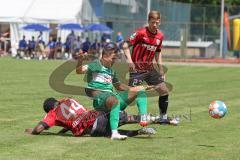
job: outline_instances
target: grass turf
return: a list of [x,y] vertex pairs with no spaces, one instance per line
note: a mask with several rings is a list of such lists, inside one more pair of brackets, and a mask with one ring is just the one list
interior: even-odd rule
[[[49,159],[47,160],[62,159],[116,159],[136,159],[141,160],[150,159],[173,160],[177,159],[192,160],[202,160],[209,159],[213,160],[234,159],[239,159],[240,145],[239,136],[240,89],[240,68],[177,66],[168,66],[167,80],[174,86],[169,102],[169,115],[177,115],[181,116],[181,122],[179,126],[170,126],[150,125],[158,130],[157,135],[150,137],[141,136],[133,138],[129,138],[125,141],[112,141],[106,138],[78,137],[73,137],[69,131],[65,136],[59,136],[54,134],[61,128],[57,127],[52,128],[39,136],[32,136],[24,133],[25,128],[34,127],[44,115],[42,107],[42,103],[45,98],[52,96],[59,98],[73,95],[65,95],[52,90],[49,85],[49,77],[54,69],[61,65],[64,61],[31,61],[17,60],[9,58],[0,58],[0,147],[0,159],[8,160],[12,159],[17,160]],[[208,115],[208,106],[210,102],[218,99],[224,101],[228,107],[228,113],[223,119],[215,120]],[[65,83],[75,85],[83,85],[82,77],[72,72],[67,78]],[[150,97],[148,104],[150,113],[158,114],[157,103],[157,97]],[[91,101],[84,96],[76,96],[72,96],[85,106],[91,106]],[[132,106],[127,109],[129,113],[137,113],[136,107]],[[137,125],[129,125],[123,127],[129,129],[135,129],[140,127]],[[191,117],[192,121],[189,121],[189,111],[191,107]]]

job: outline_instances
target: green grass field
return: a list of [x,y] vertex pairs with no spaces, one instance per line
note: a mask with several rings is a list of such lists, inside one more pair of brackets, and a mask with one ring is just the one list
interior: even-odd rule
[[[167,80],[175,87],[171,94],[169,108],[169,115],[182,115],[180,126],[170,126],[150,125],[158,130],[158,134],[151,137],[141,136],[133,138],[129,138],[125,141],[112,141],[106,138],[78,137],[73,137],[69,131],[66,136],[59,136],[54,134],[61,128],[55,127],[47,131],[43,135],[37,136],[28,135],[24,133],[25,128],[34,127],[44,115],[42,107],[42,103],[45,98],[52,96],[59,98],[73,95],[64,95],[55,91],[50,88],[48,80],[52,71],[64,62],[62,61],[32,61],[16,60],[9,58],[0,58],[0,160],[32,160],[36,159],[43,160],[82,159],[128,160],[138,159],[139,160],[153,159],[170,160],[235,160],[240,159],[239,155],[240,149],[240,91],[240,68],[236,67],[204,67],[182,66],[168,66]],[[210,102],[218,99],[224,101],[228,107],[228,114],[222,119],[218,120],[211,118],[208,114],[208,106]],[[83,85],[82,77],[72,72],[66,80],[66,84]],[[149,98],[149,111],[154,114],[158,114],[157,103],[157,97]],[[91,101],[84,96],[72,96],[86,106],[91,106]],[[131,113],[137,113],[136,107],[132,106],[127,110]],[[140,127],[137,125],[129,125],[123,127],[129,129],[135,129]],[[191,118],[192,122],[188,119],[190,107],[192,112]]]

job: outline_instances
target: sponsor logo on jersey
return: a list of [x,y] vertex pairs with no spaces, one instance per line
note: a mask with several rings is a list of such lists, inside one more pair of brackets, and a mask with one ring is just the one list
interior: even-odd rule
[[76,127],[80,122],[88,113],[87,111],[85,112],[84,112],[72,123],[72,127]]
[[101,73],[93,73],[93,80],[98,82],[105,83],[112,83],[112,76],[107,74]]
[[152,45],[146,44],[142,44],[142,46],[147,48],[147,50],[154,51],[156,51],[157,47]]

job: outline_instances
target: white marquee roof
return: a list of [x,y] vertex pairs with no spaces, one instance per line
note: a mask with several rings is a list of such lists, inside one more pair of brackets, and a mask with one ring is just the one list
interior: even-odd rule
[[51,23],[71,22],[75,22],[79,20],[80,20],[80,15],[82,7],[82,1],[84,0],[0,0],[1,7],[0,12],[0,22],[14,22],[35,23],[46,23],[53,22]]

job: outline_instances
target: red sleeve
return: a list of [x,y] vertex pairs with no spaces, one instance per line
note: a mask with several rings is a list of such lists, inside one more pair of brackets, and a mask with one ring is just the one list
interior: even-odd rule
[[46,123],[49,127],[51,127],[55,125],[56,115],[55,110],[52,110],[47,113],[49,114],[45,114],[47,115],[42,119],[41,123],[42,122]]
[[135,32],[128,38],[128,42],[132,45],[134,45],[140,42],[141,42],[141,33],[138,31]]

